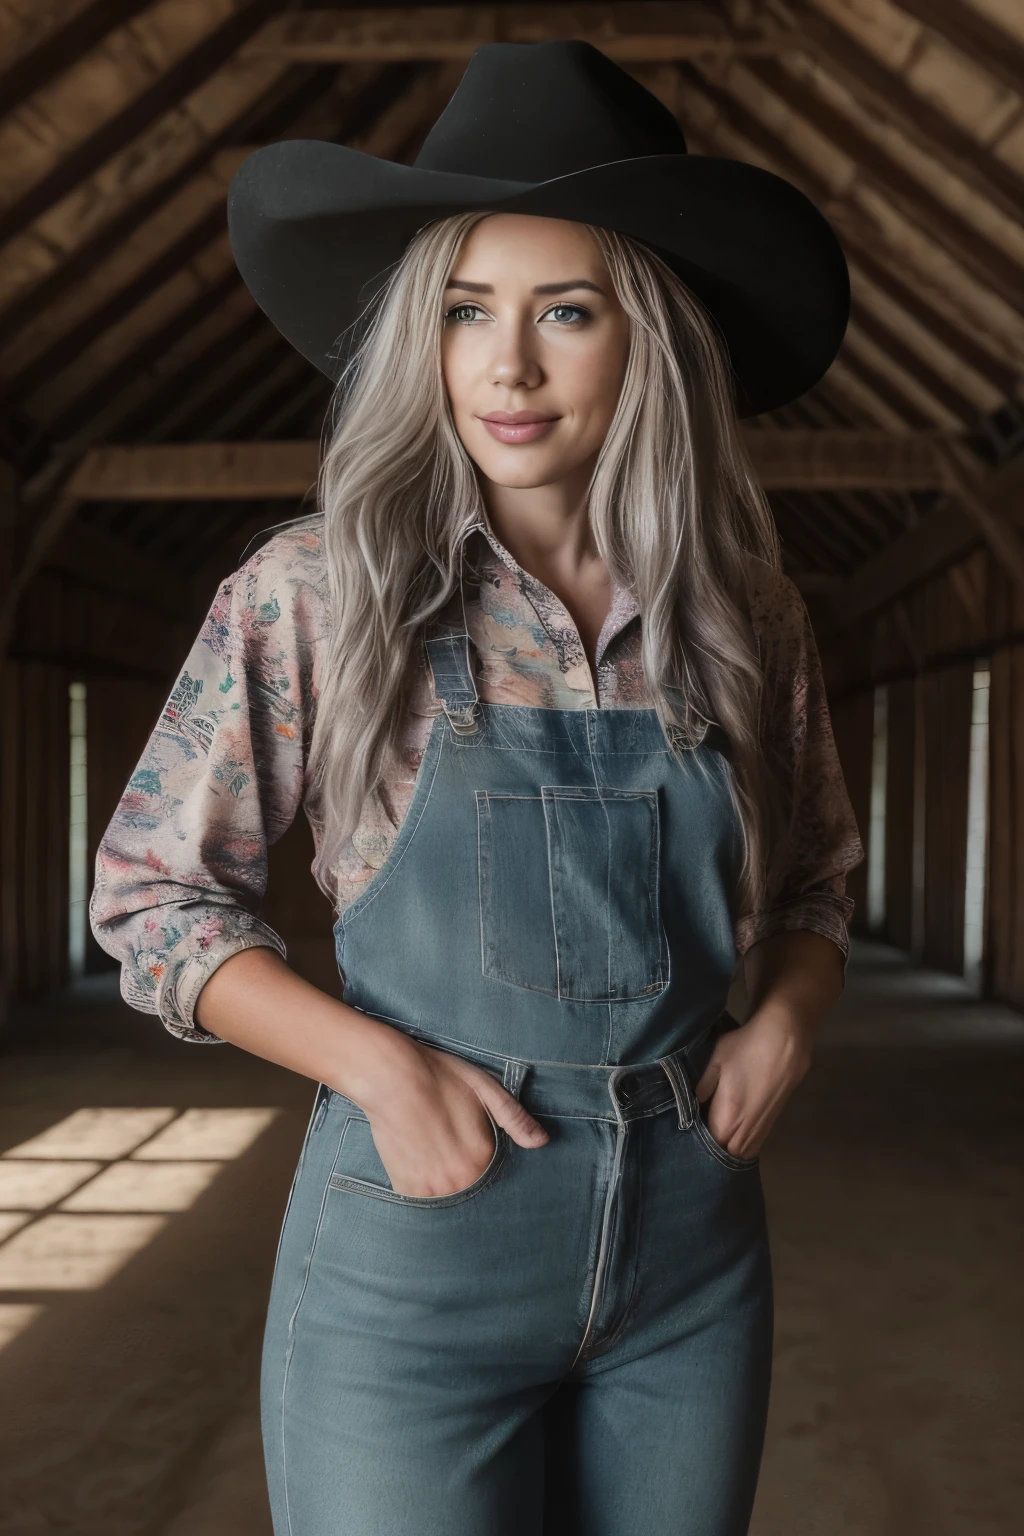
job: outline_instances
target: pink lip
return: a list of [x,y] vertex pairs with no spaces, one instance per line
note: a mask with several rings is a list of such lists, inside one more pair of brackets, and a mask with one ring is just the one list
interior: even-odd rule
[[552,428],[558,418],[545,418],[533,412],[505,413],[497,412],[481,419],[485,427],[494,438],[505,443],[519,443],[530,442],[543,436]]

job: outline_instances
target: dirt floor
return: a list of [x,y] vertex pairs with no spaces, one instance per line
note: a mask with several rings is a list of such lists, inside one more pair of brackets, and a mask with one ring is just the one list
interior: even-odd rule
[[[230,1047],[186,1046],[122,1004],[107,975],[14,1015],[0,1041],[0,1153],[0,1220],[0,1320],[0,1488],[2,1536],[269,1536],[258,1427],[257,1379],[263,1315],[281,1217],[314,1086]],[[958,980],[912,970],[900,954],[861,942],[851,958],[846,994],[824,1028],[812,1071],[788,1106],[762,1154],[776,1285],[776,1349],[772,1409],[752,1536],[1014,1536],[1024,1528],[1024,1356],[1020,1302],[1024,1255],[1024,1019],[1007,1009],[973,1002]]]

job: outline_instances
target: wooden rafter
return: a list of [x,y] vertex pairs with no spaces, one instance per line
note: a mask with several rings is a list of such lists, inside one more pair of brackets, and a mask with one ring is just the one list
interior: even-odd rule
[[64,25],[49,33],[40,41],[8,62],[0,81],[0,117],[9,114],[58,75],[75,64],[103,41],[106,36],[152,4],[152,0],[95,0]]
[[[830,602],[828,613],[821,618],[824,630],[836,633],[859,621],[868,613],[899,597],[903,592],[967,554],[982,538],[981,522],[952,495],[943,498],[931,512],[871,560],[854,572]],[[1008,523],[1024,521],[1024,460],[1017,460],[996,473],[972,482],[971,493],[980,497],[988,515]]]
[[166,377],[152,394],[118,424],[118,435],[125,441],[192,440],[202,420],[215,405],[219,393],[242,372],[255,364],[282,339],[260,310],[254,310],[183,367]]
[[[361,88],[354,94],[345,127],[361,129],[354,141],[359,148],[371,140],[371,152],[393,156],[441,109],[457,82],[457,71],[451,66],[394,66],[374,75],[372,92]],[[223,204],[219,204],[182,236],[173,251],[165,251],[132,282],[113,295],[103,310],[86,317],[67,339],[61,338],[30,364],[16,382],[18,398],[60,370],[87,345],[171,276],[192,256],[223,233]],[[110,373],[91,383],[77,402],[64,409],[52,429],[56,436],[66,436],[78,431],[103,399],[109,397],[115,382],[124,378],[125,369],[132,357],[146,367],[153,349],[144,342],[131,355],[114,366]],[[201,296],[179,316],[182,330],[208,313]],[[240,161],[252,146],[220,151]],[[363,87],[368,82],[365,70],[357,76]],[[163,339],[169,332],[166,324],[158,334]]]
[[162,251],[132,279],[115,290],[110,297],[46,347],[4,385],[0,404],[12,398],[23,400],[68,366],[97,339],[119,322],[165,283],[171,280],[191,261],[224,234],[226,227],[225,204],[221,200]]
[[474,4],[470,6],[390,7],[294,12],[273,19],[241,49],[245,57],[269,56],[307,62],[415,59],[465,61],[476,47],[489,42],[530,42],[551,37],[572,37],[589,41],[619,62],[771,54],[803,47],[799,33],[768,35],[760,28],[732,29],[709,6],[669,0],[631,0],[631,4],[546,4],[543,8],[516,4]]
[[250,0],[159,77],[155,83],[85,139],[19,199],[0,214],[0,244],[5,243],[73,191],[75,187],[193,91],[227,62],[279,6],[280,0]]
[[843,115],[776,60],[751,60],[747,67],[796,114],[837,145],[856,163],[858,176],[866,176],[902,214],[1012,307],[1024,311],[1024,280],[1019,261],[987,237],[984,232],[961,216],[950,203],[944,202]]
[[[702,93],[727,126],[757,148],[776,171],[801,187],[817,204],[827,210],[840,231],[844,245],[874,283],[934,333],[942,341],[1004,393],[1012,394],[1020,375],[984,345],[983,337],[972,335],[950,315],[928,301],[917,287],[893,270],[881,257],[878,233],[848,198],[838,198],[812,165],[730,93],[703,74],[686,65],[677,66],[687,84]],[[681,95],[681,104],[685,106],[685,89]],[[706,129],[715,141],[715,131]]]
[[[244,499],[256,495],[287,498],[302,495],[316,477],[318,444],[309,442],[280,442],[272,445],[239,443],[98,447],[87,453],[69,484],[69,493],[82,500]],[[749,430],[744,437],[760,480],[767,489],[929,488],[944,484],[943,469],[935,447],[947,441],[941,433],[895,435],[875,432],[782,431]]]
[[96,383],[92,383],[74,400],[69,403],[50,426],[52,436],[57,439],[71,438],[104,414],[111,406],[119,392],[126,389],[190,329],[212,314],[242,283],[237,271],[231,270],[211,285],[155,331],[146,336]]
[[1024,48],[1013,35],[990,20],[978,10],[957,0],[899,0],[899,8],[931,29],[1013,92],[1020,95],[1024,75]]
[[47,276],[0,311],[0,346],[6,343],[128,241],[134,233],[222,153],[240,145],[247,146],[276,139],[331,88],[337,76],[333,68],[289,73],[167,176],[138,195],[118,218],[110,220]]
[[910,86],[808,0],[787,0],[787,11],[795,14],[808,40],[809,50],[843,87],[881,120],[889,123],[907,139],[1016,221],[1024,201],[1024,179]]

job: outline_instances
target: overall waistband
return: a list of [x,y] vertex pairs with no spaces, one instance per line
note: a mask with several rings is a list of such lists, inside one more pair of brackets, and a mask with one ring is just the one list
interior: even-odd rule
[[424,1044],[456,1054],[487,1071],[532,1114],[625,1122],[661,1112],[675,1106],[680,1129],[690,1129],[698,1110],[694,1092],[720,1032],[736,1027],[739,1022],[723,1011],[696,1040],[653,1062],[610,1066],[547,1060],[527,1060],[486,1050],[425,1031],[396,1020],[374,1014]]

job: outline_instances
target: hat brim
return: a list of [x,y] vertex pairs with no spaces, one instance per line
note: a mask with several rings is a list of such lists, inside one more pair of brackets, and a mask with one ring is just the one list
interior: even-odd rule
[[240,274],[259,306],[293,346],[333,382],[342,375],[353,323],[375,295],[417,230],[432,219],[479,208],[567,219],[615,229],[655,249],[693,290],[717,323],[727,346],[735,378],[738,415],[749,416],[776,409],[808,391],[826,372],[842,342],[849,315],[850,291],[846,260],[832,227],[810,200],[792,184],[759,167],[726,158],[670,154],[610,162],[541,183],[525,183],[418,169],[326,141],[292,140],[261,147],[245,159],[230,184],[227,203],[230,242]]

